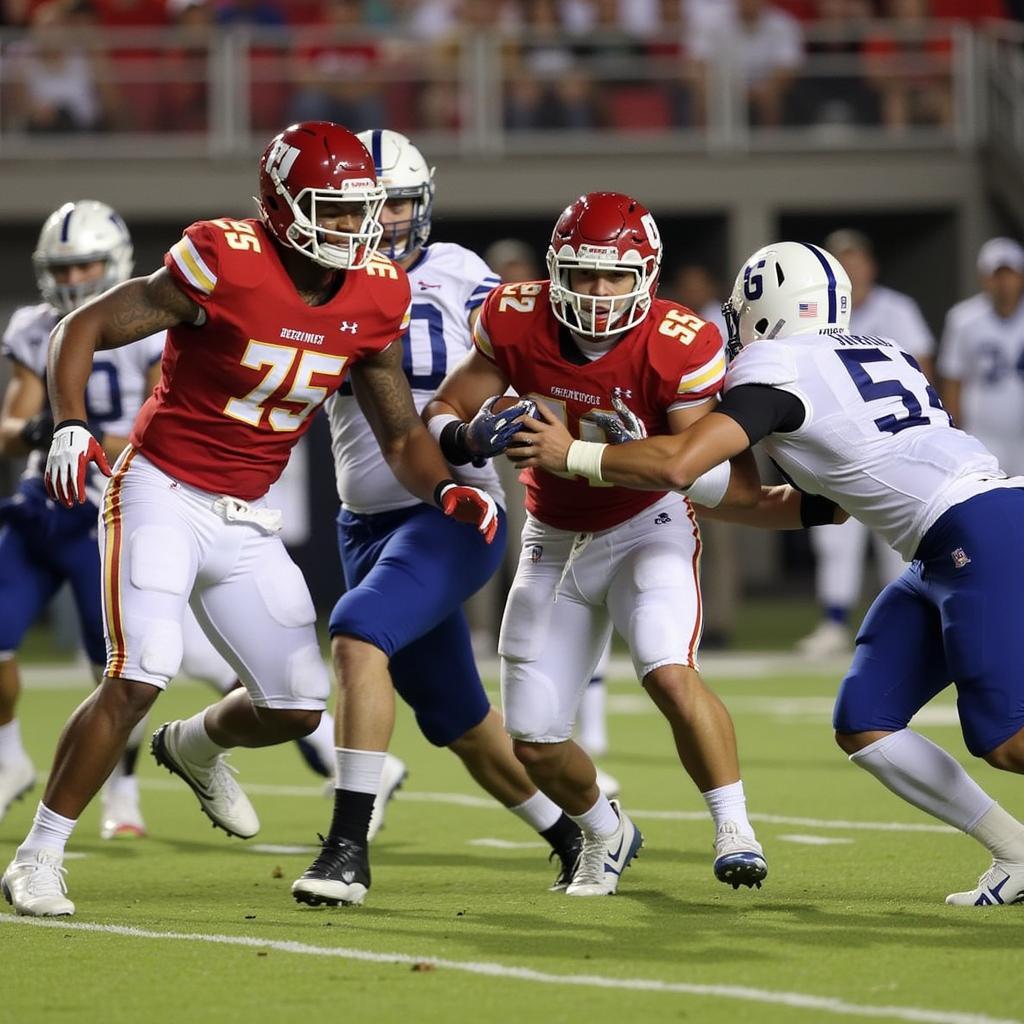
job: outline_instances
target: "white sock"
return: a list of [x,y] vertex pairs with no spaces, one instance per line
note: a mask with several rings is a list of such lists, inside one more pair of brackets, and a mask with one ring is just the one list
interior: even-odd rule
[[15,718],[5,725],[0,726],[0,764],[13,764],[27,759],[27,755],[24,749],[21,738],[19,719]]
[[138,749],[142,744],[146,736],[148,717],[147,713],[132,730],[126,743],[126,750]]
[[961,765],[949,754],[921,735],[909,729],[903,729],[878,740],[849,757],[852,762],[868,771],[892,791],[915,807],[970,835],[995,802],[968,775]]
[[1024,863],[1024,824],[1004,810],[998,803],[994,803],[968,833],[984,846],[996,859],[1019,864]]
[[52,811],[40,802],[36,811],[31,829],[24,841],[18,848],[14,860],[23,862],[33,860],[37,851],[43,849],[56,851],[63,855],[66,844],[76,824],[76,819],[68,819]]
[[603,839],[610,837],[618,829],[620,820],[608,799],[601,793],[596,803],[582,815],[569,815],[580,827],[583,832],[587,835]]
[[182,722],[178,735],[178,750],[187,760],[199,765],[211,765],[217,756],[230,749],[219,745],[210,738],[205,726],[206,708]]
[[562,812],[560,807],[548,798],[545,794],[538,790],[532,796],[522,803],[508,809],[538,832],[542,832],[550,828],[560,819]]
[[713,820],[716,832],[725,821],[731,821],[735,823],[740,834],[754,839],[754,831],[748,819],[743,783],[741,779],[735,783],[715,788],[701,794],[706,803]]
[[123,797],[138,802],[139,798],[139,785],[137,775],[125,775],[116,768],[108,779],[104,792],[108,796]]
[[377,795],[386,755],[384,751],[357,750],[339,747],[335,749],[336,767],[336,787],[350,791]]
[[607,752],[608,746],[606,723],[606,687],[603,681],[589,683],[585,689],[579,707],[577,719],[579,743],[592,757],[599,757]]
[[335,762],[334,719],[326,710],[322,715],[319,725],[312,733],[305,737],[305,741],[311,744],[325,767],[329,769]]

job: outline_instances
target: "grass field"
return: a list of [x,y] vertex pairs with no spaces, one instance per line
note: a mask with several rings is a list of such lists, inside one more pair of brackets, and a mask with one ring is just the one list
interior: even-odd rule
[[[0,948],[5,969],[0,1014],[4,1024],[245,1021],[504,1022],[829,1021],[848,1017],[975,1024],[1024,1018],[1017,986],[1023,908],[976,910],[944,907],[946,892],[971,886],[987,861],[981,848],[915,812],[849,764],[832,742],[828,716],[837,676],[782,673],[759,678],[708,670],[736,718],[749,802],[771,866],[762,891],[728,890],[711,877],[711,831],[702,803],[675,761],[666,727],[635,684],[615,680],[610,693],[613,753],[604,764],[624,782],[623,802],[645,834],[646,846],[613,899],[575,900],[545,891],[553,876],[544,849],[517,819],[483,799],[449,754],[428,747],[403,712],[394,745],[413,771],[373,849],[373,887],[363,908],[302,909],[289,898],[289,883],[307,867],[330,806],[291,748],[239,753],[233,759],[262,816],[263,832],[247,844],[212,830],[187,789],[144,756],[141,771],[149,839],[117,844],[99,840],[97,808],[87,810],[71,843],[70,882],[77,917],[39,924],[0,911]],[[58,726],[83,694],[37,668],[23,702],[23,731],[39,769],[46,767]],[[968,762],[949,702],[928,711],[921,730]],[[152,724],[189,713],[209,699],[199,686],[177,683],[159,702]],[[971,761],[974,775],[1011,809],[1021,812],[1020,781]],[[34,798],[18,804],[0,824],[0,857],[5,863],[30,822]]]

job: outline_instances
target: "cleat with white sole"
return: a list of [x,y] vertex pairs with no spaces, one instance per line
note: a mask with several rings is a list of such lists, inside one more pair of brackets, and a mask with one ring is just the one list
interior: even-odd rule
[[761,845],[752,837],[742,834],[735,823],[731,821],[724,821],[718,830],[714,841],[716,856],[713,868],[715,876],[721,882],[732,885],[735,890],[741,886],[761,888],[761,883],[767,877],[768,869]]
[[548,889],[552,892],[563,892],[568,886],[572,879],[578,865],[583,845],[583,836],[581,832],[571,846],[562,851],[553,849],[549,855],[549,861],[559,858],[559,872],[554,882]]
[[994,906],[1019,904],[1024,903],[1024,864],[994,860],[990,868],[980,876],[978,885],[974,890],[949,894],[945,900],[946,905],[961,906]]
[[795,644],[795,652],[805,658],[813,659],[845,656],[852,652],[854,644],[853,637],[848,627],[832,620],[822,620],[813,631]]
[[131,793],[119,792],[104,792],[102,800],[100,836],[104,840],[142,838],[146,836],[146,828],[141,813],[137,796]]
[[612,836],[601,838],[584,834],[579,860],[571,881],[564,891],[569,896],[587,896],[610,895],[615,893],[622,872],[638,854],[643,844],[643,835],[621,809],[616,801],[612,801],[612,806],[619,818],[619,824]]
[[36,782],[36,774],[34,766],[28,757],[13,762],[0,764],[0,819],[1,821],[14,802],[22,798],[32,789]]
[[220,754],[209,764],[190,763],[180,752],[177,744],[182,722],[174,721],[160,726],[152,736],[151,751],[157,763],[182,779],[195,793],[202,809],[214,826],[222,829],[230,836],[250,838],[258,833],[260,826],[259,819],[250,801],[233,776],[236,772],[226,761],[226,755]]
[[311,906],[361,905],[371,884],[367,845],[345,838],[325,838],[320,836],[322,848],[315,861],[290,888],[295,901]]
[[66,897],[67,889],[65,878],[66,870],[62,865],[63,855],[55,850],[42,849],[35,852],[31,859],[11,861],[0,880],[0,890],[8,903],[12,905],[18,915],[42,917],[74,915],[75,905]]
[[409,773],[406,765],[403,761],[387,752],[377,793],[369,822],[367,838],[367,843],[372,842],[384,824],[384,816],[388,804],[407,779]]

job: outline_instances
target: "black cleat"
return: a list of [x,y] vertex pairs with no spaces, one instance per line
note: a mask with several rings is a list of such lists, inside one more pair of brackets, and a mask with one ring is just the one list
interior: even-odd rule
[[292,894],[296,901],[312,906],[361,905],[371,884],[367,845],[345,838],[325,838],[321,835],[322,848],[315,861],[292,886]]
[[577,867],[583,844],[583,837],[580,833],[571,845],[562,850],[553,849],[549,856],[549,862],[557,856],[559,860],[559,871],[553,884],[549,887],[549,891],[556,892],[564,892],[571,881]]

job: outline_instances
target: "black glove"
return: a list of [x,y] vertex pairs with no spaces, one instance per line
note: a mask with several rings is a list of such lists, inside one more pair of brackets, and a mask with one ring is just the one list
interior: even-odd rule
[[47,408],[37,413],[26,421],[19,434],[20,438],[31,449],[36,450],[47,451],[51,445],[54,429],[54,421],[51,411]]

